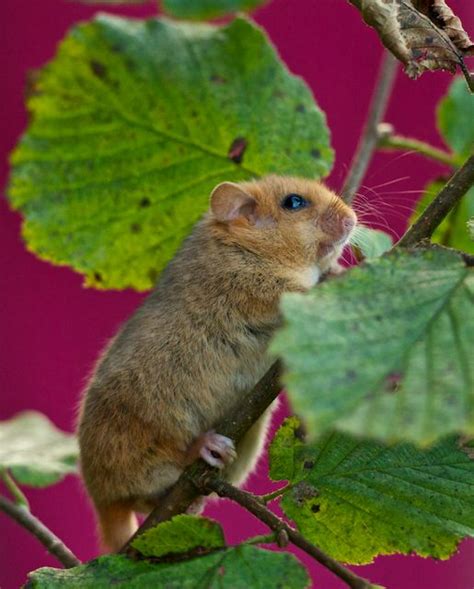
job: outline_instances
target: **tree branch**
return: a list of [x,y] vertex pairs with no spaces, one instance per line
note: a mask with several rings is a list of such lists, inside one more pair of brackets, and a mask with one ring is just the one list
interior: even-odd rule
[[415,245],[424,239],[430,238],[437,227],[464,195],[474,184],[474,155],[471,155],[466,161],[460,169],[456,171],[441,191],[424,211],[418,219],[398,242],[397,246],[402,247],[410,247]]
[[[133,556],[137,554],[131,545],[133,539],[152,527],[177,515],[186,511],[191,504],[202,494],[200,481],[205,480],[217,471],[202,460],[198,460],[186,469],[175,484],[162,499],[159,505],[152,512],[120,552]],[[252,390],[239,400],[227,417],[220,424],[216,424],[214,428],[217,432],[232,439],[237,443],[246,432],[276,398],[281,390],[279,379],[281,372],[281,364],[277,360]]]
[[348,204],[352,201],[364,177],[379,139],[378,132],[378,125],[381,123],[385,113],[397,72],[398,65],[397,61],[393,55],[386,50],[380,67],[375,89],[371,102],[369,106],[367,118],[361,138],[352,161],[350,169],[341,192],[342,197]]
[[205,482],[203,490],[207,489],[210,492],[214,492],[222,497],[226,497],[236,502],[246,509],[263,522],[271,529],[278,534],[283,530],[287,534],[290,541],[308,554],[344,581],[347,585],[353,589],[369,589],[374,586],[367,580],[357,575],[333,559],[307,540],[297,531],[269,510],[256,496],[237,488],[220,478],[212,477]]
[[16,504],[4,497],[0,495],[0,509],[35,536],[45,547],[49,553],[56,557],[66,568],[71,568],[81,564],[77,558],[58,537],[24,507]]

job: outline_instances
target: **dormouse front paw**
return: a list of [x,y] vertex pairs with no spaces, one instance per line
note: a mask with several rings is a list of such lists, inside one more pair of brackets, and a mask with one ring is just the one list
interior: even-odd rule
[[211,430],[203,435],[201,439],[201,446],[199,452],[200,457],[211,466],[221,469],[230,464],[236,459],[237,455],[233,441],[228,437],[218,434]]

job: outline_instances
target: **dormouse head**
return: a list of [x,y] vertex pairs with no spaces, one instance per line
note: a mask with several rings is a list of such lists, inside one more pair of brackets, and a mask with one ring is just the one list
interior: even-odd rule
[[271,175],[255,181],[240,183],[225,182],[216,186],[211,195],[211,222],[221,238],[251,251],[279,267],[297,271],[313,266],[323,273],[340,256],[357,222],[356,214],[335,193],[318,181],[300,178]]

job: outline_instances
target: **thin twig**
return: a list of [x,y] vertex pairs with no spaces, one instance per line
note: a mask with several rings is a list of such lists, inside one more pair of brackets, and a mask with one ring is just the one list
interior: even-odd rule
[[39,520],[34,516],[23,506],[17,505],[8,499],[0,495],[0,510],[5,513],[30,532],[42,543],[49,553],[56,557],[66,568],[71,568],[81,564],[77,558],[61,540]]
[[[214,428],[217,432],[238,442],[246,432],[274,400],[278,395],[281,389],[279,382],[281,371],[281,364],[277,360],[252,390],[239,399],[238,403],[224,420],[220,424],[216,424]],[[196,485],[196,481],[205,480],[211,474],[215,474],[216,470],[202,460],[198,460],[186,469],[175,484],[160,501],[159,505],[152,512],[120,552],[130,555],[136,555],[136,551],[132,548],[131,544],[136,537],[157,524],[170,519],[175,515],[185,512],[192,503],[202,494],[199,489],[200,485]]]
[[24,507],[29,510],[29,503],[26,497],[18,486],[13,478],[10,474],[8,470],[0,470],[0,477],[3,481],[6,487],[14,499],[16,504]]
[[236,502],[250,512],[277,533],[283,530],[286,532],[290,541],[308,554],[344,581],[347,585],[353,589],[369,589],[374,586],[367,580],[357,575],[333,559],[307,540],[297,531],[273,513],[255,496],[247,492],[237,488],[222,479],[214,477],[205,482],[205,488],[216,493],[222,497],[226,497]]
[[474,155],[469,157],[460,169],[456,171],[441,191],[424,211],[418,219],[405,234],[398,243],[397,246],[402,247],[412,247],[424,239],[430,238],[435,230],[443,220],[455,206],[469,189],[474,185]]
[[378,138],[378,125],[381,123],[385,113],[397,72],[398,64],[396,58],[386,50],[381,64],[375,90],[368,111],[367,120],[348,174],[341,192],[343,198],[346,202],[350,203],[354,197],[364,177],[373,154],[377,146]]
[[266,504],[270,502],[279,497],[287,492],[292,488],[292,484],[288,483],[287,485],[276,490],[263,495],[259,495],[259,499],[264,503]]
[[428,158],[439,162],[454,168],[458,167],[462,163],[456,155],[437,148],[427,143],[417,139],[393,134],[390,134],[379,137],[378,146],[381,149],[389,151],[397,151],[401,150],[406,151],[414,151]]

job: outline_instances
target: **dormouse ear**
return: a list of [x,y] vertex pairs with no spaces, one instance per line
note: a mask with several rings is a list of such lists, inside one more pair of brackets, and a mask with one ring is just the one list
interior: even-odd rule
[[223,182],[213,189],[211,196],[211,210],[218,221],[224,222],[228,222],[241,217],[246,217],[251,223],[255,222],[256,203],[255,199],[243,190],[238,184],[230,182]]

